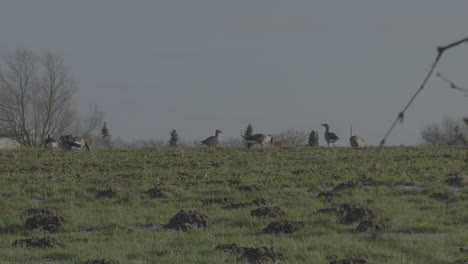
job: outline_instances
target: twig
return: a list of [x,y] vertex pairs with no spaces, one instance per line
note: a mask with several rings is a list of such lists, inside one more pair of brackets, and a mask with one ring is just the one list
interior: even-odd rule
[[468,89],[462,88],[458,86],[451,81],[440,73],[439,71],[436,76],[445,81],[449,83],[450,84],[450,88],[466,93],[465,97],[466,96],[468,96]]
[[403,122],[405,112],[406,112],[409,107],[413,102],[418,95],[424,88],[428,80],[432,74],[437,64],[445,51],[449,49],[459,45],[465,42],[468,42],[468,37],[465,38],[460,40],[452,43],[445,46],[438,47],[437,49],[438,53],[435,60],[432,65],[430,70],[426,77],[424,79],[420,87],[416,92],[411,98],[407,104],[403,109],[402,111],[398,113],[397,117],[383,138],[380,143],[380,146],[383,146],[385,143],[387,138],[395,126],[398,122],[398,121]]

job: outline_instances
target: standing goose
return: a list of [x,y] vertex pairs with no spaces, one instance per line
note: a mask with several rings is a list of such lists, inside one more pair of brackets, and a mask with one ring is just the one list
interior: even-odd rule
[[269,142],[272,146],[273,144],[273,136],[269,134],[268,135],[264,134],[255,134],[245,138],[245,142],[247,143],[247,147],[249,148],[254,145],[256,144],[260,144],[262,148],[264,143],[265,144]]
[[201,144],[211,147],[215,147],[220,143],[219,134],[223,132],[218,129],[217,129],[215,133],[217,134],[215,136],[211,136],[202,141]]
[[44,143],[44,147],[47,149],[53,149],[57,148],[58,145],[56,140],[51,137],[49,134],[48,136],[45,140]]
[[324,137],[326,141],[328,146],[329,146],[330,143],[332,143],[334,147],[334,143],[339,140],[339,138],[335,133],[331,132],[329,132],[329,125],[327,124],[322,124],[326,129],[324,136]]
[[349,141],[351,146],[354,148],[359,148],[363,146],[365,141],[364,140],[362,137],[358,136],[353,136],[352,129],[352,125],[351,123],[350,130],[350,137]]

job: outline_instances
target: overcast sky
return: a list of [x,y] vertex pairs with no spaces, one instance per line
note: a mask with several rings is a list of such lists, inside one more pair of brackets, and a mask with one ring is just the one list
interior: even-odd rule
[[[127,139],[160,138],[168,139],[171,130],[176,129],[182,139],[203,139],[221,128],[224,137],[238,137],[249,123],[253,124],[254,132],[278,133],[288,129],[303,130],[319,130],[323,144],[323,128],[319,125],[326,122],[341,139],[338,145],[348,145],[350,123],[354,121],[354,131],[372,145],[378,144],[398,113],[420,85],[436,55],[436,48],[468,36],[468,1],[415,0],[369,1],[253,0],[152,0],[144,1],[110,0],[51,1],[35,0],[0,0],[0,53],[4,55],[18,48],[27,48],[36,51],[48,51],[63,57],[77,81],[76,106],[83,113],[92,104],[98,104],[104,115],[112,136]],[[459,117],[468,113],[468,98],[459,92],[449,89],[447,84],[434,76],[409,110],[405,120],[389,137],[388,144],[392,145],[420,143],[420,129],[430,122],[442,120],[444,116]],[[468,87],[468,45],[462,45],[445,53],[437,69],[460,86]]]

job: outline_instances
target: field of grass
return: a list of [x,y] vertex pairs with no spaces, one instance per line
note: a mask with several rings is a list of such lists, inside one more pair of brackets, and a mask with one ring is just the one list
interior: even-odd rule
[[[78,263],[94,259],[114,260],[119,263],[236,263],[238,257],[215,249],[218,245],[234,243],[244,247],[273,247],[284,255],[280,263],[328,263],[334,260],[353,258],[365,259],[369,263],[419,263],[430,264],[453,263],[459,259],[468,259],[468,252],[459,251],[459,247],[468,247],[468,187],[451,187],[444,181],[456,177],[468,178],[467,151],[465,147],[398,147],[370,148],[359,150],[348,148],[273,148],[258,149],[234,148],[164,148],[94,150],[90,152],[67,152],[18,149],[20,150],[0,150],[0,263]],[[262,234],[262,229],[276,219],[251,217],[251,211],[261,206],[252,205],[235,209],[227,209],[221,204],[202,204],[209,198],[229,198],[239,202],[249,202],[258,198],[266,199],[266,206],[279,207],[287,214],[284,219],[304,222],[306,228],[290,234]],[[340,224],[340,216],[316,212],[340,204],[351,204],[370,208],[390,225],[384,230],[369,230],[365,232],[353,232],[358,222],[348,225]],[[151,227],[164,225],[181,210],[196,210],[210,217],[215,222],[205,228],[179,232]],[[32,216],[23,212],[31,208],[45,208],[63,216],[66,221],[54,232],[31,230],[25,227],[26,220]],[[12,245],[17,239],[54,237],[63,242],[64,247],[50,248],[18,247]],[[337,196],[330,200],[316,197],[321,193],[349,180],[359,184],[360,188],[337,191]],[[172,195],[166,198],[150,198],[147,191],[155,186],[172,191]],[[454,193],[455,200],[445,202],[429,197],[432,193]],[[97,198],[97,192],[111,189],[116,193],[113,198]],[[238,186],[250,186],[251,192],[240,191]]]

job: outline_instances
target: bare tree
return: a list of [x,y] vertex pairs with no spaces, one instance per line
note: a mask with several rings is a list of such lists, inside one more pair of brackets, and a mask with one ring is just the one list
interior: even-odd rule
[[306,144],[308,137],[309,136],[307,132],[300,130],[288,130],[276,135],[273,135],[274,141],[275,142],[280,142],[285,145],[292,146],[303,146]]
[[463,124],[461,120],[452,119],[448,118],[444,118],[444,120],[438,123],[432,123],[423,128],[421,132],[421,136],[424,142],[424,143],[432,145],[452,145],[463,144],[463,137],[468,135],[468,127]]
[[79,117],[75,118],[72,133],[87,138],[91,137],[93,135],[103,126],[104,114],[102,111],[100,111],[97,105],[92,105],[94,106],[90,106],[90,110],[88,115],[86,117],[80,118]]
[[51,53],[44,53],[39,55],[29,50],[19,48],[15,53],[3,57],[0,66],[0,127],[10,132],[20,145],[26,147],[40,147],[47,135],[58,136],[68,129],[72,123],[72,114],[71,109],[72,97],[75,90],[74,82],[69,71],[65,66],[62,58]]

